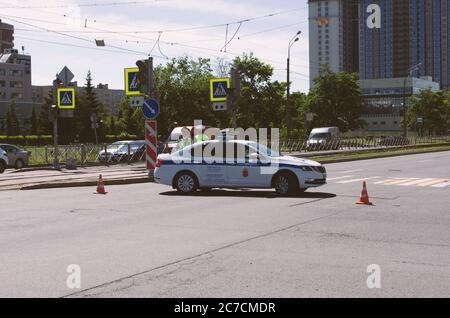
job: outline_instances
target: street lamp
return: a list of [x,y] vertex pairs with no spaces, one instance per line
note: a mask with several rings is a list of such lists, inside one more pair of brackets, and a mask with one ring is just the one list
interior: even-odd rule
[[290,57],[291,47],[297,42],[299,41],[299,34],[300,36],[302,31],[298,31],[294,37],[290,40],[288,47],[287,69],[287,89],[286,110],[286,115],[287,136],[288,140],[290,137],[290,133],[292,126],[292,121],[290,109]]
[[407,116],[407,105],[406,92],[406,88],[407,80],[410,78],[412,78],[413,72],[418,71],[420,68],[422,64],[423,63],[420,63],[413,66],[408,69],[408,76],[406,76],[404,80],[403,103],[403,108],[404,116],[403,121],[404,127],[404,136],[407,137],[408,137],[408,133]]

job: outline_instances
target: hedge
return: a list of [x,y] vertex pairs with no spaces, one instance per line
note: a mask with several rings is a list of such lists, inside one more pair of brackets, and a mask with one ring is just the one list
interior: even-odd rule
[[39,135],[17,136],[8,136],[0,135],[0,143],[4,143],[9,144],[25,146],[39,146],[48,145],[52,144],[53,140],[53,136],[49,135]]

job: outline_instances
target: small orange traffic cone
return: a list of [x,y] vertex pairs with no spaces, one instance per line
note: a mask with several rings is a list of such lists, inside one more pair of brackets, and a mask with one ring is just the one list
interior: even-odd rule
[[363,184],[363,188],[361,196],[358,202],[356,202],[356,204],[363,205],[373,205],[370,201],[367,189],[366,181],[364,181]]
[[99,179],[96,192],[94,193],[97,194],[102,194],[104,195],[108,193],[105,190],[104,184],[101,173],[99,176]]

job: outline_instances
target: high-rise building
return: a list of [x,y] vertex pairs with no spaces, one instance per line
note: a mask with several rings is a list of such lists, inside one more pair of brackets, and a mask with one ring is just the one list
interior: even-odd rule
[[[450,0],[309,0],[310,37],[310,73],[312,79],[318,75],[322,64],[328,64],[332,71],[358,72],[361,79],[399,78],[408,76],[410,67],[421,63],[421,68],[413,75],[417,77],[431,77],[434,82],[440,83],[441,88],[450,88],[450,50],[449,46],[450,30]],[[373,4],[380,8],[380,27],[368,27],[367,21],[371,15]]]
[[0,54],[2,54],[3,53],[5,49],[12,49],[14,46],[14,39],[13,35],[14,33],[14,29],[13,25],[2,23],[1,18],[0,20]]
[[359,50],[358,41],[359,37],[358,28],[358,16],[359,12],[358,0],[349,0],[345,1],[339,0],[309,0],[309,7],[310,67],[311,86],[313,85],[313,81],[319,74],[321,69],[325,66],[335,72],[341,71],[352,72],[359,72]]

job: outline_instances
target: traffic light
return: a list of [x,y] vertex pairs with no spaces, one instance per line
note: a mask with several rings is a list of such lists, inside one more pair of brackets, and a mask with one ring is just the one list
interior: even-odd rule
[[139,68],[139,72],[137,76],[137,83],[139,90],[142,94],[145,94],[150,95],[150,75],[149,60],[140,60],[136,62],[137,67]]

